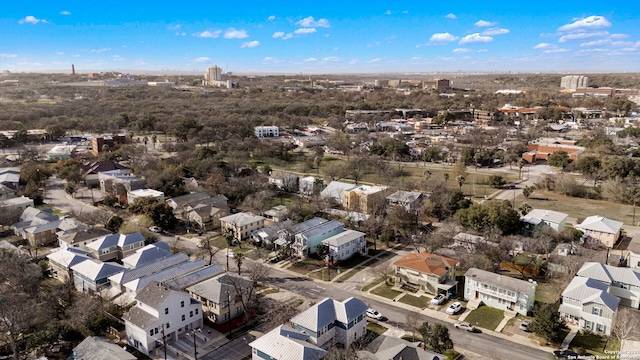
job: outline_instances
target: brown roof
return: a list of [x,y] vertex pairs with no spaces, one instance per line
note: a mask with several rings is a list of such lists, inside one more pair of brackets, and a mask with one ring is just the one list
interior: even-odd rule
[[427,274],[433,274],[439,276],[447,272],[447,268],[456,266],[459,262],[457,260],[433,254],[429,253],[411,253],[396,261],[394,265],[415,270]]

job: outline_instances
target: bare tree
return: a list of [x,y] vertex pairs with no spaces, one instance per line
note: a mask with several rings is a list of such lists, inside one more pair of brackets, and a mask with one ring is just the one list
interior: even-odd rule
[[93,225],[97,225],[106,226],[109,221],[113,216],[114,214],[110,211],[103,209],[99,209],[88,211],[80,209],[80,210],[72,210],[72,216],[84,223]]
[[207,237],[203,239],[202,239],[199,245],[200,249],[200,253],[201,253],[203,257],[206,256],[208,257],[208,264],[211,265],[213,261],[214,256],[220,251],[220,249],[214,246],[213,243],[213,238],[211,237]]
[[378,264],[372,268],[371,269],[374,273],[384,279],[386,285],[390,284],[389,283],[390,276],[393,267],[389,261],[385,261]]
[[413,341],[415,341],[416,337],[416,333],[421,324],[420,319],[419,313],[418,313],[414,311],[409,311],[406,315],[406,321],[405,323],[408,328],[409,331],[411,332]]
[[615,315],[615,319],[614,323],[612,327],[612,331],[613,335],[621,341],[621,342],[630,338],[632,334],[637,328],[639,324],[637,311],[634,311],[629,308],[625,307],[620,307]]

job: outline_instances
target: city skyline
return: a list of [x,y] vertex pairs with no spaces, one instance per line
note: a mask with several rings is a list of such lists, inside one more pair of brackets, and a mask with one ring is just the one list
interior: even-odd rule
[[0,20],[0,70],[20,72],[71,71],[71,63],[80,72],[107,70],[186,72],[204,72],[208,66],[216,65],[227,71],[251,73],[297,73],[456,72],[640,72],[640,30],[636,13],[640,6],[611,2],[607,3],[551,2],[546,0],[524,5],[496,1],[425,4],[406,1],[391,2],[371,1],[366,3],[326,1],[320,4],[301,4],[288,1],[258,2],[246,1],[240,6],[233,4],[211,4],[205,1],[186,1],[179,8],[144,0],[126,3],[121,1],[99,4],[76,1],[59,2],[39,1],[5,4]]

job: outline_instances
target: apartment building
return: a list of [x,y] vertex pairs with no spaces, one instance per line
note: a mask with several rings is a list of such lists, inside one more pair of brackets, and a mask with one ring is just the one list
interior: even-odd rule
[[507,310],[514,311],[525,316],[533,309],[535,298],[536,283],[517,279],[510,277],[474,268],[470,268],[465,274],[465,283],[464,298],[466,301],[477,300],[488,306],[503,310]]

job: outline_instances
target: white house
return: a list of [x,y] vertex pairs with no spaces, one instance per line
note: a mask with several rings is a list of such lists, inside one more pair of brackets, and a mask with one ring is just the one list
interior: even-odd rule
[[255,136],[259,138],[272,137],[279,137],[279,127],[275,126],[257,126],[255,127],[254,128],[254,132]]
[[504,310],[510,310],[526,316],[533,308],[535,297],[535,292],[537,284],[533,282],[529,282],[475,268],[470,268],[465,274],[465,283],[464,298],[466,301],[477,300],[488,306]]
[[165,197],[163,192],[147,188],[143,189],[132,190],[127,192],[127,203],[132,204],[136,199],[148,197],[158,202],[165,202]]
[[564,213],[543,209],[534,209],[521,218],[521,222],[524,223],[525,233],[526,236],[536,236],[543,228],[547,227],[559,232],[563,231],[566,225],[566,222],[568,215]]
[[151,282],[142,292],[136,296],[136,305],[123,316],[128,344],[146,355],[150,354],[152,350],[163,344],[163,335],[166,340],[178,340],[178,337],[188,331],[201,328],[203,324],[201,303],[192,299],[186,292],[176,291],[156,282]]
[[576,276],[562,293],[562,303],[559,309],[560,316],[569,323],[584,329],[607,335],[611,335],[611,331],[620,299],[608,292],[609,285],[594,279]]
[[277,327],[249,344],[252,348],[252,360],[268,360],[272,359],[285,360],[318,360],[323,358],[328,352],[312,343],[309,335],[297,330],[286,324]]
[[73,273],[74,284],[76,289],[81,292],[98,292],[109,287],[109,282],[108,277],[112,275],[125,270],[124,267],[116,263],[105,263],[99,260],[93,259],[88,259],[70,267]]
[[307,176],[309,177],[304,177],[299,179],[299,193],[306,195],[313,195],[318,193],[322,190],[323,180],[324,179],[312,176]]
[[322,241],[322,244],[329,246],[329,254],[334,262],[337,261],[343,261],[348,259],[354,255],[359,254],[363,255],[367,254],[367,244],[365,240],[365,233],[353,230],[345,230],[345,231],[330,237]]
[[612,266],[594,262],[585,262],[575,276],[594,279],[608,286],[608,293],[620,298],[620,305],[630,307],[637,309],[640,307],[640,271],[630,268]]

